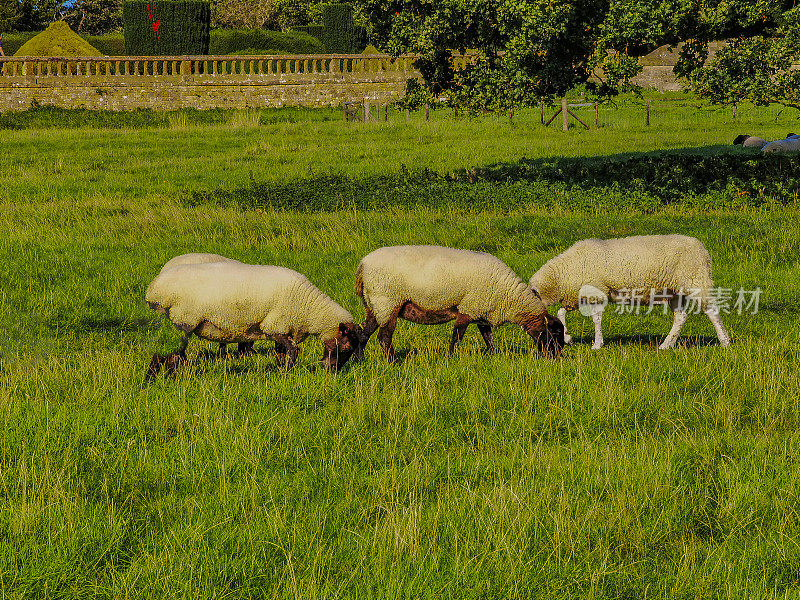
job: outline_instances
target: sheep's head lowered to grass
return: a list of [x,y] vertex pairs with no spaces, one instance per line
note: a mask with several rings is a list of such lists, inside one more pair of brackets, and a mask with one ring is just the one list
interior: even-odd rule
[[291,369],[298,355],[298,345],[310,335],[319,337],[324,347],[323,365],[332,370],[339,370],[358,348],[359,332],[351,314],[316,287],[302,274],[280,266],[250,265],[215,255],[193,254],[174,258],[151,283],[146,293],[146,299],[151,308],[167,316],[182,334],[181,345],[171,358],[154,358],[148,373],[152,378],[162,368],[182,363],[189,338],[193,335],[223,344],[236,343],[247,348],[256,340],[274,340],[279,367]]
[[420,324],[440,324],[455,320],[449,351],[451,355],[462,339],[468,326],[473,323],[477,326],[490,353],[495,351],[492,328],[507,323],[515,323],[533,337],[539,350],[544,356],[559,357],[564,344],[563,323],[549,316],[543,301],[510,268],[497,258],[487,253],[436,246],[395,246],[377,249],[363,258],[356,273],[356,291],[363,301],[367,316],[363,326],[362,345],[366,344],[371,334],[378,330],[378,337],[388,360],[396,360],[392,339],[397,320],[401,319]]
[[540,326],[537,328],[528,328],[525,323],[522,326],[525,331],[535,339],[538,351],[542,356],[553,359],[559,358],[565,344],[565,329],[560,320],[548,314],[545,315],[544,327]]
[[324,350],[322,361],[323,365],[328,369],[335,372],[341,369],[351,356],[359,350],[361,335],[361,327],[353,323],[340,323],[338,333],[335,337],[323,342]]

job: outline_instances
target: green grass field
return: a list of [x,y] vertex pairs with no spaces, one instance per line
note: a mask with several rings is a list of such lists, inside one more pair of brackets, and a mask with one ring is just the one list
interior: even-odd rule
[[[797,158],[766,161],[729,144],[738,132],[777,138],[800,128],[795,112],[740,107],[737,123],[724,110],[694,108],[690,101],[654,105],[649,129],[638,104],[630,102],[602,111],[603,129],[562,131],[540,127],[537,113],[456,120],[438,110],[430,123],[396,114],[388,124],[344,124],[333,111],[297,112],[290,123],[273,112],[222,113],[214,122],[197,123],[192,113],[161,114],[162,124],[115,128],[31,124],[2,132],[0,163],[0,344],[0,598],[800,598],[800,304]],[[255,357],[215,360],[212,345],[195,339],[189,346],[190,363],[173,378],[142,381],[150,356],[175,349],[179,338],[172,326],[145,307],[144,290],[166,259],[183,252],[202,251],[298,269],[362,320],[364,313],[352,287],[359,258],[380,245],[430,243],[490,251],[528,279],[542,263],[581,238],[672,232],[698,236],[712,254],[716,284],[726,289],[763,289],[757,314],[722,314],[734,344],[722,350],[705,315],[690,316],[676,350],[656,350],[671,325],[670,316],[605,314],[606,348],[591,351],[592,321],[574,313],[567,320],[576,341],[557,362],[538,358],[529,337],[511,325],[497,330],[498,354],[485,357],[477,330],[471,329],[454,357],[445,356],[451,327],[399,324],[395,339],[401,362],[390,366],[372,339],[365,359],[334,376],[317,367],[323,349],[316,339],[306,340],[293,372],[278,371],[271,344],[261,343]],[[610,180],[557,179],[573,157],[595,166],[628,160],[646,173],[621,187]],[[689,181],[677,201],[647,178],[645,161],[677,166],[670,182]],[[741,162],[736,178],[703,166]],[[289,202],[294,192],[318,209],[310,211]]]

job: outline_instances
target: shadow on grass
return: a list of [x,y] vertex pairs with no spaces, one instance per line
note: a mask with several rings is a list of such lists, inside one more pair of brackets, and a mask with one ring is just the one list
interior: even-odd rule
[[364,177],[349,177],[341,174],[315,176],[284,183],[249,181],[240,187],[195,191],[182,199],[187,206],[230,205],[243,209],[275,209],[305,211],[329,211],[343,209],[375,210],[391,207],[459,207],[469,211],[515,209],[522,205],[580,210],[625,209],[652,212],[671,204],[688,204],[699,208],[725,206],[759,206],[768,202],[796,203],[800,184],[800,155],[766,155],[727,145],[716,145],[707,147],[589,157],[549,157],[505,162],[479,167],[466,167],[447,173],[402,167],[400,172]]
[[[656,349],[663,341],[666,335],[662,336],[641,334],[639,335],[616,335],[604,336],[604,347],[609,346],[625,346],[629,345],[642,346],[648,346]],[[719,339],[715,336],[683,336],[678,338],[675,348],[689,348],[719,345]],[[586,345],[591,346],[594,341],[594,335],[578,337],[573,336],[573,346],[578,345]]]
[[449,176],[452,180],[469,182],[488,181],[497,183],[528,182],[539,181],[583,189],[604,188],[608,187],[650,195],[664,203],[674,202],[688,195],[699,195],[714,191],[721,192],[732,186],[742,196],[766,196],[779,192],[796,191],[800,188],[800,157],[793,155],[764,155],[749,150],[726,145],[710,146],[641,153],[625,153],[593,157],[549,157],[498,163],[484,167],[456,171]]

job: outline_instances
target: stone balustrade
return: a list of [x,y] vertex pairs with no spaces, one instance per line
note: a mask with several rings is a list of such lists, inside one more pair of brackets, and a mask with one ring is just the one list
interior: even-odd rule
[[[331,55],[216,56],[12,57],[0,58],[0,110],[23,109],[33,104],[47,104],[70,108],[81,107],[119,110],[141,108],[175,109],[184,107],[205,108],[256,108],[274,106],[335,106],[347,101],[391,102],[403,95],[407,79],[420,76],[413,66],[414,56],[403,56],[393,59],[387,55]],[[453,57],[456,68],[461,68],[474,58],[470,55]]]

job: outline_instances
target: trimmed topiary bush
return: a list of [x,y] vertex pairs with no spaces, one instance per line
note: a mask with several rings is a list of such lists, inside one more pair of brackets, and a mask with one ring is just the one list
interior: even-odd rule
[[19,56],[98,56],[103,54],[70,29],[64,21],[58,21],[53,23],[44,31],[35,36],[23,44],[14,55]]
[[296,26],[294,30],[305,32],[320,39],[326,52],[341,54],[358,54],[367,46],[367,36],[366,29],[355,24],[353,17],[353,6],[348,3],[324,5],[322,18],[323,24]]
[[208,55],[210,39],[210,2],[198,0],[128,0],[123,5],[123,18],[126,55],[132,56],[157,56]]
[[328,52],[349,54],[359,52],[357,28],[353,20],[353,6],[348,3],[326,5],[323,12],[324,32],[322,40]]

